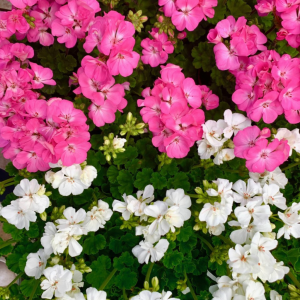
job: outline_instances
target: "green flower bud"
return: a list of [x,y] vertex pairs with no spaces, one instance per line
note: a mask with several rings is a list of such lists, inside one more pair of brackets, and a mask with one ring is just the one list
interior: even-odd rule
[[42,213],[40,213],[40,218],[44,221],[48,220],[47,219],[47,213],[45,211]]
[[144,288],[145,290],[149,290],[149,282],[148,281],[144,281]]

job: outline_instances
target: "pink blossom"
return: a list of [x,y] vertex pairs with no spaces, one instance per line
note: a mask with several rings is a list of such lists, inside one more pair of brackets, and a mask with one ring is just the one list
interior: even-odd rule
[[77,37],[73,29],[73,28],[66,26],[62,25],[59,20],[60,19],[55,19],[53,22],[51,27],[52,31],[52,35],[58,37],[58,39],[57,39],[59,43],[65,43],[65,46],[68,48],[73,48],[75,45],[77,41]]
[[187,78],[183,81],[182,85],[184,96],[189,104],[194,108],[198,108],[200,107],[202,103],[201,98],[201,91],[199,87],[200,86],[196,86],[194,80],[191,78]]
[[282,106],[285,110],[291,110],[291,109],[295,110],[300,109],[300,87],[297,82],[292,82],[286,86],[281,92],[279,96],[279,101],[281,102]]
[[289,33],[294,34],[300,34],[300,14],[298,6],[293,6],[288,10],[282,13],[281,16],[282,20],[283,20],[281,24]]
[[53,77],[53,73],[51,69],[47,68],[43,68],[43,67],[31,62],[30,63],[30,67],[34,74],[32,81],[31,79],[32,86],[33,88],[38,89],[43,87],[45,85],[43,84],[52,85],[56,85],[56,82],[52,79],[51,78]]
[[113,123],[115,120],[115,113],[117,109],[117,108],[112,101],[107,100],[103,102],[97,101],[95,101],[90,105],[89,110],[89,116],[93,121],[95,125],[99,127],[103,126],[107,123]]
[[255,5],[255,7],[258,12],[259,16],[264,17],[262,16],[267,16],[269,13],[273,11],[275,5],[275,1],[273,0],[259,0],[257,1],[257,5]]
[[174,133],[174,134],[164,140],[164,145],[166,148],[167,155],[171,158],[181,158],[185,157],[188,153],[190,148],[190,141],[188,137],[184,137]]
[[172,15],[176,10],[175,0],[159,0],[158,3],[159,6],[163,6],[163,9],[165,16],[169,17],[173,16]]

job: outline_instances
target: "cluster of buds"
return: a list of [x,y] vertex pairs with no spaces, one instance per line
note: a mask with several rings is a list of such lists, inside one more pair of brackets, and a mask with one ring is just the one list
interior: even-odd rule
[[176,282],[177,284],[177,290],[180,290],[181,292],[187,289],[187,277],[184,278],[186,279],[181,280],[181,279]]
[[142,16],[142,10],[140,10],[135,13],[134,13],[130,10],[127,17],[131,21],[134,26],[134,27],[137,32],[141,32],[141,29],[144,28],[143,23],[147,21],[148,19],[148,17],[146,16]]
[[151,280],[151,285],[152,285],[151,289],[148,281],[145,281],[144,284],[144,289],[147,290],[152,291],[150,292],[155,292],[159,291],[160,287],[159,286],[159,281],[157,277],[153,277]]
[[170,231],[166,234],[167,239],[173,241],[175,241],[177,239],[177,235],[180,233],[180,229],[176,229],[174,232]]
[[167,34],[169,36],[174,38],[174,31],[175,27],[172,22],[171,19],[171,18],[161,15],[156,15],[158,22],[155,23],[154,26],[155,27],[159,29],[159,34],[163,33],[163,32]]
[[194,231],[198,231],[200,230],[205,234],[207,234],[208,231],[206,222],[201,221],[199,220],[199,216],[200,212],[198,211],[193,211],[192,213],[195,218],[195,224],[193,228]]
[[5,299],[11,299],[10,292],[8,288],[0,287],[0,298],[4,300]]
[[110,9],[112,9],[121,1],[119,0],[100,0],[100,2],[110,7]]
[[120,129],[121,129],[120,135],[123,136],[126,134],[129,136],[131,135],[134,136],[141,134],[142,134],[146,131],[144,131],[145,123],[140,123],[136,124],[137,120],[137,118],[133,117],[132,113],[130,112],[129,112],[126,119],[126,123],[124,125],[120,125]]
[[300,290],[298,289],[293,285],[289,284],[288,287],[288,288],[290,292],[290,300],[299,300],[300,298]]
[[19,175],[25,178],[28,178],[32,176],[32,173],[31,173],[25,168],[23,169],[18,170]]
[[172,158],[169,158],[166,153],[161,153],[163,154],[158,155],[158,159],[160,163],[159,163],[158,167],[158,171],[161,170],[161,169],[163,165],[167,165],[171,163],[172,162]]
[[58,219],[65,219],[64,215],[63,214],[64,210],[66,209],[65,205],[61,206],[60,208],[56,207],[53,208],[50,218],[53,222],[54,221]]
[[126,139],[115,137],[113,133],[111,133],[107,136],[104,136],[104,142],[103,146],[99,147],[99,150],[103,151],[107,161],[110,161],[112,157],[115,158],[117,157],[117,154],[125,151],[124,145],[127,141]]
[[206,180],[203,181],[204,191],[199,187],[196,188],[195,191],[198,197],[199,198],[195,201],[198,203],[209,203],[213,204],[215,202],[220,202],[220,200],[221,200],[219,195],[217,196],[209,196],[206,191],[209,189],[213,189],[218,190],[218,188],[217,184],[213,183],[210,183]]
[[36,18],[29,16],[29,14],[25,13],[24,13],[23,16],[31,28],[34,29],[35,27],[35,23],[34,25],[35,19]]
[[140,225],[139,219],[140,219],[139,217],[132,215],[131,215],[129,219],[130,220],[124,220],[124,218],[122,217],[119,218],[123,221],[123,223],[120,227],[121,230],[126,229],[132,230],[131,229],[136,227]]
[[217,262],[217,264],[222,265],[224,261],[226,261],[229,259],[228,254],[228,250],[229,252],[230,245],[224,244],[223,245],[219,245],[215,246],[213,251],[212,252],[210,256],[210,262],[215,263],[213,262]]

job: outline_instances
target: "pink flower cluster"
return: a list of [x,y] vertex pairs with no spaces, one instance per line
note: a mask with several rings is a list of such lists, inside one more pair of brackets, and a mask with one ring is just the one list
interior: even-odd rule
[[162,152],[166,152],[169,157],[174,158],[181,158],[186,156],[195,142],[202,139],[203,131],[201,126],[205,121],[204,111],[199,107],[203,104],[208,109],[212,109],[218,107],[219,103],[219,98],[215,95],[205,86],[196,85],[192,78],[185,78],[181,68],[175,65],[169,64],[166,66],[162,66],[161,77],[155,81],[153,89],[147,88],[143,90],[142,95],[145,99],[138,100],[138,106],[142,108],[140,112],[144,122],[149,124],[149,130],[153,133],[152,144]]
[[[259,29],[256,25],[248,26],[245,17],[241,17],[235,20],[233,16],[228,16],[227,18],[218,22],[215,28],[210,30],[207,37],[210,42],[216,44],[214,47],[214,51],[217,67],[221,70],[237,70],[240,66],[240,61],[246,57],[253,55],[259,50],[263,51],[267,49],[263,44],[267,43],[267,38]],[[223,40],[228,38],[230,40]]]
[[90,27],[86,41],[83,46],[86,52],[89,53],[97,46],[100,53],[99,57],[95,58],[89,55],[84,57],[81,62],[81,66],[78,70],[77,74],[74,74],[76,80],[72,84],[79,84],[78,88],[74,90],[74,94],[82,94],[93,102],[89,108],[89,116],[98,127],[103,126],[107,123],[112,123],[115,119],[115,114],[117,110],[121,111],[127,104],[125,97],[125,88],[129,90],[129,83],[122,84],[116,84],[113,75],[120,75],[124,77],[130,76],[133,72],[133,69],[137,67],[140,57],[138,53],[132,50],[136,42],[133,36],[135,30],[133,24],[124,20],[124,16],[114,11],[111,11],[103,17],[97,17],[93,25]]
[[32,47],[21,44],[11,44],[2,42],[0,52],[0,146],[4,157],[11,160],[16,168],[21,169],[26,167],[29,172],[44,171],[49,169],[49,163],[57,163],[60,158],[65,166],[69,166],[75,163],[81,163],[86,159],[87,153],[91,146],[88,141],[90,137],[86,123],[86,118],[84,114],[81,110],[75,109],[72,102],[58,98],[53,98],[48,101],[43,100],[41,94],[33,90],[42,88],[44,84],[53,85],[57,84],[52,79],[53,74],[51,70],[28,61],[28,58],[32,58],[34,54]]
[[276,23],[280,23],[282,27],[277,33],[277,40],[286,40],[291,47],[298,48],[300,45],[300,21],[299,17],[300,3],[298,0],[258,0],[255,7],[258,12],[259,16],[267,16],[271,12],[275,15]]
[[13,5],[18,8],[8,12],[2,12],[0,15],[0,39],[7,38],[14,34],[20,40],[27,36],[28,42],[35,42],[39,41],[41,45],[48,46],[54,43],[54,36],[58,36],[58,42],[65,44],[67,48],[71,48],[75,46],[77,39],[85,38],[86,33],[89,27],[95,18],[95,14],[101,10],[97,0],[73,0],[69,1],[61,0],[52,1],[42,0],[9,0]]
[[153,28],[151,32],[149,32],[154,39],[152,40],[148,38],[144,39],[141,43],[142,48],[143,47],[141,60],[144,64],[148,64],[152,67],[157,67],[158,65],[166,63],[168,59],[168,54],[169,54],[173,53],[174,49],[174,47],[171,41],[168,41],[168,35],[165,33],[158,34],[159,29],[157,28]]
[[295,124],[300,122],[300,71],[299,66],[300,60],[297,58],[292,58],[287,53],[281,57],[277,52],[268,50],[259,54],[243,60],[239,69],[234,71],[236,78],[236,90],[232,96],[233,103],[236,103],[239,109],[247,112],[247,116],[254,121],[257,122],[262,118],[264,122],[269,124],[275,121],[278,116],[284,113],[286,118],[290,123]]
[[161,5],[165,16],[170,17],[177,30],[181,31],[185,29],[189,31],[193,31],[199,24],[203,19],[207,21],[207,18],[213,18],[215,13],[213,7],[215,7],[219,4],[217,0],[159,0],[158,3],[160,7]]
[[280,165],[288,159],[289,155],[290,147],[287,140],[283,139],[279,141],[279,140],[275,138],[270,143],[267,138],[271,136],[270,130],[267,127],[261,130],[256,126],[251,126],[239,131],[233,140],[235,146],[234,151],[235,156],[246,159],[246,166],[250,172],[262,173],[266,171],[272,172]]

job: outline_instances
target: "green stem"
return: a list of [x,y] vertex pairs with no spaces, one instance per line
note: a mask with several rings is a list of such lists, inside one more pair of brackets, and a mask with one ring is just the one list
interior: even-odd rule
[[201,167],[200,163],[199,165],[196,165],[191,168],[191,169],[195,169]]
[[200,240],[207,245],[210,250],[213,251],[214,249],[210,243],[205,239],[201,236],[199,236]]
[[128,131],[126,135],[126,139],[127,141],[124,148],[126,148],[128,145],[130,136],[130,132]]
[[270,218],[274,220],[282,222],[283,221],[278,218],[271,216]]
[[296,163],[291,164],[288,166],[280,170],[283,171],[284,171],[294,167],[295,166],[300,165],[300,162],[296,162]]
[[31,293],[29,300],[32,300],[35,295],[35,293],[40,282],[37,280],[35,283],[34,287]]
[[14,182],[9,182],[11,183],[4,184],[3,187],[7,187],[12,185],[16,185],[15,184]]
[[147,281],[149,283],[151,272],[153,268],[154,264],[152,261],[149,265],[149,267],[147,271],[146,278],[145,276],[145,281]]
[[184,270],[185,274],[184,274],[187,279],[187,285],[189,288],[192,296],[194,300],[198,300],[197,297],[197,295],[196,295],[191,283],[185,271]]
[[14,177],[10,177],[12,178],[9,178],[1,182],[0,183],[0,184],[4,184],[3,185],[11,181],[14,181]]
[[296,285],[299,290],[300,288],[300,283],[299,282],[292,272],[291,271],[286,275],[288,275],[295,285],[295,287]]
[[124,287],[123,290],[123,296],[124,300],[128,300],[128,298]]
[[109,282],[115,274],[117,271],[117,270],[115,267],[112,271],[101,285],[99,289],[99,291],[101,290],[105,290],[104,289]]
[[199,195],[197,194],[185,194],[192,198],[199,198]]
[[97,195],[96,197],[95,193],[93,193],[93,197],[94,201],[98,202]]
[[6,289],[10,288],[22,275],[23,277],[24,272],[21,272],[21,273],[17,275],[14,279],[9,285],[4,288],[8,288]]
[[221,235],[217,236],[224,242],[229,245],[233,247],[236,245],[230,240],[226,238]]
[[0,249],[4,248],[16,242],[14,241],[16,240],[10,239],[6,241],[4,241],[4,242],[0,244]]

